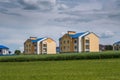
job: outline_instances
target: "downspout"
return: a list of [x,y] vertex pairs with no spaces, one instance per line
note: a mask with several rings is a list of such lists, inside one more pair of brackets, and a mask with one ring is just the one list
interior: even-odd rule
[[39,54],[39,40],[37,43],[37,54]]
[[86,32],[86,33],[82,35],[79,37],[78,38],[78,52],[81,52],[82,50],[82,42],[81,44],[82,37],[90,33],[91,32]]

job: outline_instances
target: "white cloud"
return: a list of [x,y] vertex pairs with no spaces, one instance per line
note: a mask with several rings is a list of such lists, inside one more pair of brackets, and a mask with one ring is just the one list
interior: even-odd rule
[[81,11],[85,11],[96,10],[101,10],[102,6],[100,3],[80,3],[79,5],[74,7],[73,10],[76,11],[76,10],[79,11],[77,10]]
[[60,4],[57,6],[59,10],[65,10],[69,8],[67,5],[63,4]]
[[116,40],[119,40],[120,38],[118,37],[119,35],[120,26],[119,20],[120,22],[120,11],[119,0],[109,0],[111,1],[103,0],[0,0],[0,33],[1,31],[0,38],[0,44],[6,44],[13,49],[22,49],[19,47],[22,47],[25,40],[31,36],[44,37],[42,36],[52,37],[58,44],[58,39],[63,35],[60,33],[64,32],[64,33],[69,30],[73,30],[79,32],[87,31],[91,31],[94,32],[100,36],[100,39],[101,43],[112,43]]
[[56,0],[18,0],[18,1],[21,5],[23,8],[23,9],[28,10],[33,10],[46,11],[54,9],[55,3],[56,5]]
[[110,38],[114,36],[116,34],[114,32],[110,31],[104,31],[106,32],[102,33],[100,37],[103,38]]
[[0,2],[10,2],[10,0],[0,0]]

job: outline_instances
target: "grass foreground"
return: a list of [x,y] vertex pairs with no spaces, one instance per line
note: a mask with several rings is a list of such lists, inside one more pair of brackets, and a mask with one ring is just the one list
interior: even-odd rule
[[98,59],[96,60],[76,60],[58,61],[43,61],[25,62],[0,62],[0,80],[120,80],[120,59]]

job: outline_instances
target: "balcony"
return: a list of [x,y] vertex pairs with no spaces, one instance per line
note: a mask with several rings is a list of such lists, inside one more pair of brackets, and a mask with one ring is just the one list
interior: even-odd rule
[[85,43],[85,45],[90,45],[90,43]]
[[86,52],[89,52],[91,50],[89,49],[85,49]]

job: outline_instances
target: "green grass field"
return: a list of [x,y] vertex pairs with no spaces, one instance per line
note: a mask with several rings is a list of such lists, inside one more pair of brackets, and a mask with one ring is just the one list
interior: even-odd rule
[[117,59],[106,59],[88,60],[76,60],[58,61],[43,61],[25,62],[0,62],[0,80],[120,80],[120,60],[119,58]]

